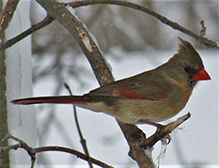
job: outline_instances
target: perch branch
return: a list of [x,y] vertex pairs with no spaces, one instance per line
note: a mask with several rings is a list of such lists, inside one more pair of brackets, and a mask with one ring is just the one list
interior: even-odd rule
[[187,114],[177,119],[177,120],[170,123],[164,126],[159,127],[155,133],[156,134],[154,134],[148,138],[147,138],[145,142],[141,142],[140,146],[145,148],[154,146],[159,140],[161,140],[167,136],[176,128],[185,121],[191,117],[191,115],[192,114],[188,113]]

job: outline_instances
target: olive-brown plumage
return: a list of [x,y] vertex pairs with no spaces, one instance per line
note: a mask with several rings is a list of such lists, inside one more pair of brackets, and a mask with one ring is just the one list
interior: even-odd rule
[[201,80],[210,80],[210,77],[204,68],[201,58],[192,45],[188,42],[179,38],[180,42],[178,52],[168,61],[155,69],[138,74],[138,75],[121,80],[102,86],[82,96],[64,96],[42,97],[29,98],[13,100],[12,102],[16,104],[37,104],[44,103],[67,104],[73,104],[88,109],[99,112],[103,112],[117,118],[117,119],[126,123],[137,123],[143,120],[153,122],[157,122],[165,120],[172,117],[182,110],[188,101],[194,87],[197,82]]

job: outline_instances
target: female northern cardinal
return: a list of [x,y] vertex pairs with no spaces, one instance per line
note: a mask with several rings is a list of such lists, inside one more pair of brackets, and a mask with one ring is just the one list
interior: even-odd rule
[[172,117],[182,110],[189,98],[196,83],[200,80],[210,80],[210,77],[205,70],[201,59],[199,55],[190,43],[180,38],[179,37],[180,42],[178,52],[167,62],[153,70],[147,71],[132,77],[107,84],[89,92],[89,93],[82,96],[64,96],[44,97],[40,97],[11,100],[15,104],[38,104],[43,103],[66,104],[74,104],[83,108],[89,109],[94,111],[106,113],[115,117],[122,122],[135,124],[141,121],[158,122]]

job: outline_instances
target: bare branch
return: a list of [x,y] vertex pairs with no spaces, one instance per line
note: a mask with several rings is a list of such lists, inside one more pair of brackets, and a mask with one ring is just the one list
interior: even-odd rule
[[[213,41],[206,38],[201,34],[200,35],[196,34],[189,30],[183,27],[177,23],[172,21],[165,17],[154,11],[139,5],[130,2],[115,0],[94,0],[90,1],[87,0],[83,1],[79,1],[66,3],[62,3],[62,4],[71,6],[74,8],[76,8],[84,6],[102,4],[106,4],[122,6],[127,7],[144,12],[156,18],[165,24],[190,36],[198,40],[203,44],[209,47],[215,48],[219,48],[219,47],[216,42]],[[53,18],[49,16],[45,16],[47,17],[42,21],[41,22],[34,25],[30,28],[17,36],[9,40],[5,43],[0,45],[0,49],[5,49],[10,47],[26,37],[36,31],[50,24],[53,20]],[[6,23],[5,23],[1,25],[5,28]]]
[[[81,143],[85,154],[90,158],[90,156],[86,142],[86,139],[84,139],[80,126],[77,115],[77,112],[76,107],[77,106],[73,105],[74,117],[77,129],[80,139],[80,141]],[[71,89],[67,83],[65,83],[65,87],[69,92],[70,95],[73,95]],[[93,168],[92,162],[88,158],[88,163],[90,168]]]
[[[78,43],[81,48],[87,57],[90,63],[91,62],[97,62],[97,64],[91,64],[91,65],[98,80],[98,81],[102,81],[104,85],[105,84],[111,82],[113,78],[111,73],[107,67],[104,59],[102,56],[101,52],[91,37],[81,21],[69,12],[65,7],[65,5],[58,3],[57,2],[53,0],[49,1],[45,0],[37,0],[38,3],[44,8],[45,8],[49,15],[56,19],[58,21],[68,30]],[[88,56],[90,55],[91,57]]]
[[206,29],[204,20],[201,20],[200,23],[201,27],[200,36],[203,36],[201,37],[205,36],[206,32]]
[[0,153],[8,152],[13,149],[14,150],[18,150],[16,149],[21,148],[21,144],[19,143],[17,144],[12,145],[3,147],[0,148]]
[[127,141],[130,147],[129,156],[136,161],[139,167],[142,168],[154,168],[155,166],[152,159],[151,159],[149,155],[147,155],[144,149],[139,145],[143,142],[146,141],[146,137],[143,131],[139,129],[136,125],[128,124],[123,123],[118,121],[119,125],[120,126]]
[[187,113],[187,114],[168,124],[167,125],[158,127],[157,131],[150,137],[146,139],[147,140],[140,145],[140,146],[145,148],[154,146],[158,141],[163,139],[164,137],[169,135],[169,133],[170,133],[181,124],[185,121],[190,118],[191,114],[189,113]]
[[0,148],[0,153],[4,152],[4,148],[7,148],[7,150],[11,150],[12,149],[17,150],[18,148],[22,148],[27,151],[27,152],[31,158],[31,168],[33,168],[35,163],[36,158],[35,153],[35,152],[32,147],[31,147],[26,143],[20,139],[16,137],[9,134],[5,137],[8,139],[12,139],[20,143],[17,143],[19,144],[9,146],[7,147]]
[[[6,55],[4,51],[0,49],[0,95],[1,95],[0,98],[0,123],[1,121],[0,128],[0,139],[2,139],[5,135],[6,132],[8,132],[8,114],[6,90],[7,90],[6,73],[7,73],[6,62]],[[0,45],[5,42],[5,32],[13,16],[19,2],[19,0],[9,0],[4,2],[6,2],[4,9],[3,7],[4,1],[1,1],[0,4]],[[0,167],[10,167],[9,164],[10,163],[9,158],[9,154],[7,153],[3,153],[5,154],[0,155]],[[0,146],[6,146],[8,145],[8,141],[3,141],[5,142],[0,141]]]
[[12,46],[21,40],[25,38],[29,35],[42,28],[50,24],[54,19],[48,15],[42,20],[42,21],[32,26],[28,29],[15,37],[11,39],[10,39],[3,44],[0,45],[0,49],[2,49],[3,50]]
[[83,154],[83,153],[77,151],[72,149],[63,147],[55,146],[50,146],[35,148],[30,147],[29,145],[20,139],[16,137],[9,134],[8,136],[7,134],[7,139],[12,139],[20,143],[13,145],[5,147],[1,147],[0,149],[0,153],[6,152],[12,149],[16,150],[19,148],[25,149],[24,150],[28,153],[31,158],[32,161],[31,168],[33,168],[35,161],[36,157],[35,156],[37,153],[49,151],[56,151],[63,152],[75,155],[83,160],[87,161],[89,160],[96,165],[100,166],[101,167],[108,168],[112,168],[112,166],[110,166],[98,160]]
[[72,6],[73,8],[85,6],[90,5],[103,4],[107,4],[123,6],[127,7],[144,12],[156,18],[162,22],[163,23],[169,26],[190,36],[194,38],[199,41],[200,41],[200,43],[213,48],[218,48],[219,50],[219,47],[216,42],[215,42],[197,34],[196,34],[189,30],[183,27],[177,23],[172,21],[156,12],[140,5],[133,3],[124,1],[116,0],[96,0],[88,1],[90,0],[85,0],[83,1],[78,1],[74,2],[64,3],[63,4]]
[[88,161],[88,159],[94,164],[99,166],[101,167],[108,168],[112,168],[112,166],[107,165],[107,164],[100,161],[91,157],[90,158],[86,155],[73,149],[63,147],[55,146],[47,146],[45,147],[35,148],[35,151],[36,153],[50,151],[56,151],[68,153],[73,154],[82,159],[83,160]]

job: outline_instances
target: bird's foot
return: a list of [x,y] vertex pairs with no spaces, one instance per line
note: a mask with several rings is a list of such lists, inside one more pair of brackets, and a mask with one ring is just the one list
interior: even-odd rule
[[190,118],[191,114],[189,113],[187,113],[187,114],[177,119],[177,120],[170,123],[166,125],[163,125],[151,122],[145,121],[143,120],[138,123],[143,123],[151,125],[158,127],[157,128],[156,132],[148,138],[146,139],[141,143],[140,142],[140,146],[144,148],[151,147],[160,140],[165,143],[168,144],[170,143],[171,139],[169,134],[177,127],[189,118]]
[[148,138],[143,142],[139,145],[144,148],[150,146],[152,146],[153,142],[156,141],[160,140],[163,142],[161,143],[169,144],[171,140],[170,132],[168,132],[166,128],[167,128],[169,124],[165,125],[164,125],[157,123],[145,120],[140,120],[139,119],[138,124],[147,124],[153,126],[155,126],[157,128],[155,132],[152,136]]
[[161,144],[165,144],[168,145],[171,141],[171,139],[170,132],[166,130],[168,126],[169,125],[163,125],[155,123],[154,127],[155,125],[157,128],[154,134],[149,137],[143,141],[140,145],[140,146],[144,148],[151,147],[158,141],[160,140],[163,143]]

